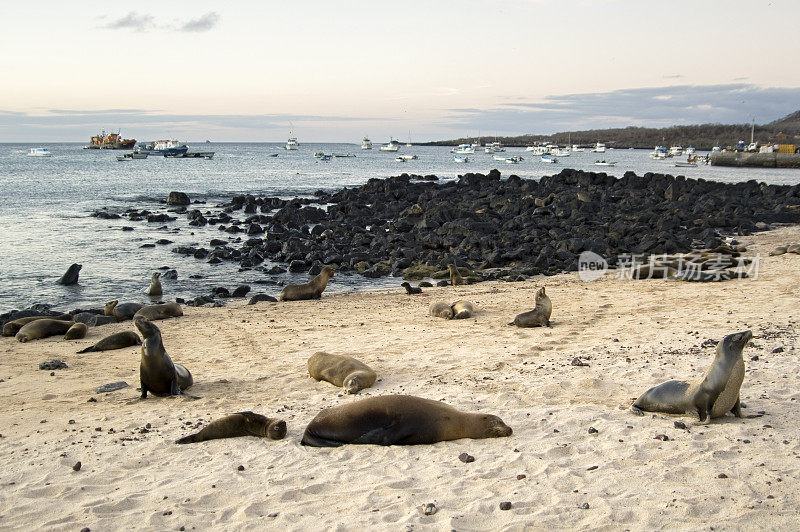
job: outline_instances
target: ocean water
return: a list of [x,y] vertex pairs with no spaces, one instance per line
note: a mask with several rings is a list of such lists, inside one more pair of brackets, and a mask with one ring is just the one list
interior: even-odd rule
[[[646,150],[610,150],[603,154],[575,153],[549,165],[519,148],[508,148],[504,155],[523,155],[522,163],[509,165],[482,152],[469,156],[469,163],[455,163],[448,147],[402,146],[397,154],[378,150],[361,150],[359,144],[302,144],[298,151],[285,151],[280,143],[190,143],[190,151],[215,151],[214,159],[172,159],[160,157],[121,162],[116,160],[119,151],[83,150],[80,143],[53,144],[0,144],[0,313],[44,301],[64,310],[101,306],[109,300],[148,302],[145,291],[152,272],[163,266],[178,270],[178,280],[164,280],[164,299],[192,298],[220,285],[232,289],[242,283],[251,284],[253,293],[279,294],[278,282],[306,282],[306,274],[268,275],[258,271],[238,272],[238,263],[211,264],[170,252],[177,245],[209,246],[210,239],[248,238],[221,232],[214,226],[195,228],[182,216],[167,225],[93,218],[90,214],[101,207],[117,213],[129,208],[160,210],[170,190],[186,192],[193,201],[204,201],[210,207],[243,193],[284,198],[311,195],[319,189],[330,191],[363,184],[372,177],[384,178],[404,173],[435,174],[442,180],[451,180],[466,172],[487,172],[495,167],[503,174],[535,179],[570,168],[604,172],[619,176],[631,170],[637,173],[656,172],[730,182],[754,179],[773,184],[798,184],[800,171],[785,169],[751,169],[702,166],[695,168],[674,168],[673,160],[651,161]],[[357,275],[337,274],[328,286],[330,292],[398,286],[400,279],[366,279]],[[72,262],[83,264],[78,286],[64,287],[55,283]],[[315,152],[352,154],[356,157],[334,157],[328,163],[312,157]],[[48,147],[52,158],[28,157],[30,147]],[[139,246],[161,239],[172,240],[173,244],[144,249]],[[418,159],[401,163],[394,160],[398,154],[416,154]],[[598,167],[593,164],[598,159],[617,162],[616,167]],[[133,226],[135,231],[121,231],[123,225]]]

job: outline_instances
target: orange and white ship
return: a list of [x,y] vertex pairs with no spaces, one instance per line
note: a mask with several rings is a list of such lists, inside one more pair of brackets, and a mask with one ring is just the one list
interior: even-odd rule
[[135,139],[122,139],[119,132],[106,134],[105,130],[102,130],[100,134],[91,137],[89,145],[84,146],[84,149],[107,149],[128,150],[133,149],[136,143]]

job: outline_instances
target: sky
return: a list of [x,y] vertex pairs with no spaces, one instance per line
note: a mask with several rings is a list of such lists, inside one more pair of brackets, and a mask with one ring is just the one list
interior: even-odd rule
[[489,0],[374,2],[304,0],[299,2],[272,1],[72,2],[55,1],[15,2],[0,0],[0,142],[86,141],[101,129],[120,131],[125,138],[270,142],[285,141],[291,130],[300,142],[359,142],[366,134],[376,143],[395,138],[417,142],[479,135],[485,137],[626,126],[659,127],[680,124],[769,122],[800,109],[800,63],[796,60],[800,1],[743,1]]

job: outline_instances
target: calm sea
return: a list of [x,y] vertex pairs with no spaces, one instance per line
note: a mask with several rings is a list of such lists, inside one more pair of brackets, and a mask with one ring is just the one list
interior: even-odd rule
[[[397,154],[372,150],[361,150],[357,144],[302,144],[298,151],[285,151],[282,144],[258,143],[190,143],[190,151],[215,151],[214,159],[168,159],[153,156],[145,160],[117,162],[118,151],[83,150],[80,143],[53,144],[0,144],[0,312],[44,301],[64,310],[100,306],[110,299],[147,302],[144,292],[152,272],[163,265],[178,270],[178,280],[164,280],[165,298],[193,298],[217,286],[234,287],[245,282],[253,287],[252,293],[278,294],[277,283],[305,281],[307,275],[267,275],[259,271],[238,272],[238,263],[211,264],[170,252],[175,245],[206,246],[212,238],[235,238],[212,227],[201,228],[189,227],[184,216],[160,229],[163,224],[96,219],[88,215],[103,206],[117,212],[130,208],[157,210],[170,191],[182,191],[212,206],[239,194],[286,197],[307,196],[320,189],[331,191],[361,184],[374,177],[383,178],[403,173],[434,174],[445,180],[456,179],[459,174],[499,169],[504,176],[512,174],[537,179],[568,167],[619,175],[631,170],[639,174],[650,171],[729,182],[756,180],[777,184],[800,183],[800,170],[722,168],[718,167],[675,168],[672,161],[651,161],[646,150],[611,150],[603,154],[576,153],[547,165],[520,148],[509,148],[503,155],[521,155],[526,158],[519,164],[507,164],[481,152],[470,156],[468,163],[455,163],[448,147],[401,147]],[[357,275],[337,275],[327,289],[332,292],[398,286],[399,279],[369,280]],[[74,262],[83,264],[79,286],[63,287],[55,282]],[[30,147],[47,147],[53,155],[48,158],[28,157]],[[314,157],[314,152],[352,154],[356,157],[334,157],[328,163]],[[162,238],[175,243],[146,249],[139,247]],[[401,163],[394,160],[399,153],[418,155],[418,159]],[[596,159],[618,162],[614,168],[593,166]],[[123,224],[135,227],[133,232],[122,232]]]

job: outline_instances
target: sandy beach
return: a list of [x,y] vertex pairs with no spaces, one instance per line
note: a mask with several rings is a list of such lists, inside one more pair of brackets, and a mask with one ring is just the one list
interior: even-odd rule
[[[777,245],[800,241],[799,227],[787,227],[739,239],[761,258],[758,278],[715,283],[623,280],[611,275],[592,283],[581,282],[575,272],[514,283],[488,282],[469,286],[433,288],[412,297],[398,290],[323,295],[322,300],[248,305],[237,299],[222,308],[185,308],[183,317],[158,322],[170,357],[193,371],[196,400],[180,397],[138,399],[139,347],[84,355],[74,353],[111,333],[133,329],[132,321],[92,328],[84,340],[65,341],[58,337],[21,344],[11,338],[0,339],[0,435],[0,527],[4,529],[93,530],[130,529],[175,530],[337,529],[475,530],[569,528],[632,529],[790,529],[800,527],[800,433],[798,353],[800,255],[766,256]],[[299,445],[304,428],[320,409],[370,396],[400,393],[440,400],[463,410],[496,414],[515,430],[510,438],[461,440],[421,446],[309,448]],[[701,425],[695,415],[634,415],[629,407],[638,394],[667,379],[697,379],[711,363],[716,343],[725,335],[750,328],[755,336],[743,353],[747,372],[741,390],[745,418],[729,416]],[[286,420],[288,435],[279,441],[247,437],[176,446],[173,442],[212,420],[243,409]],[[308,377],[305,360],[318,350],[355,356],[377,370],[378,382],[355,397]],[[515,315],[533,307],[533,294],[544,285],[553,303],[552,328],[519,329],[508,325]],[[436,300],[469,299],[478,311],[473,319],[448,321],[428,316],[428,305]],[[60,358],[69,368],[51,372],[37,369],[40,362]],[[117,380],[131,386],[105,395],[94,388]],[[437,507],[433,516],[420,511],[429,502]],[[458,459],[465,451],[476,459],[468,464]],[[576,356],[589,365],[571,365]]]

